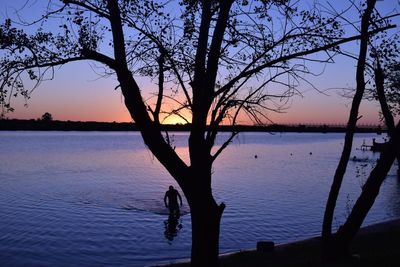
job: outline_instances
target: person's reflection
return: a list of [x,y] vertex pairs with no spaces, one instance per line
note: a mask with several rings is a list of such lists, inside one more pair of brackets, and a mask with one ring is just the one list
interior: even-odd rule
[[179,230],[183,229],[182,228],[182,225],[179,214],[169,214],[168,220],[165,220],[164,223],[165,229],[164,233],[165,237],[168,241],[172,242],[174,238],[178,235]]

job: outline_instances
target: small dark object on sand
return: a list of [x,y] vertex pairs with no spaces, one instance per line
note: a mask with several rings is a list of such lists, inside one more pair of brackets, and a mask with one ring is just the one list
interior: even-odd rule
[[272,241],[260,241],[258,242],[257,243],[257,252],[270,252],[274,250],[274,242]]

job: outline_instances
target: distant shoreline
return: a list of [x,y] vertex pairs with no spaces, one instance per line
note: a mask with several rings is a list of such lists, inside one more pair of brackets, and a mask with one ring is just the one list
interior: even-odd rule
[[[93,122],[71,121],[62,121],[54,120],[50,121],[34,120],[5,119],[7,120],[0,120],[0,131],[140,131],[135,123],[121,122]],[[230,132],[233,130],[240,132],[298,132],[305,133],[309,132],[330,133],[342,133],[346,131],[345,125],[329,125],[325,124],[319,125],[307,125],[303,124],[293,125],[271,124],[273,125],[261,126],[241,125],[233,126],[219,126],[219,132]],[[186,132],[190,131],[191,124],[178,124],[174,125],[161,125],[161,130],[166,131],[177,131]],[[355,128],[357,133],[381,133],[387,131],[379,125],[374,126],[363,126]]]

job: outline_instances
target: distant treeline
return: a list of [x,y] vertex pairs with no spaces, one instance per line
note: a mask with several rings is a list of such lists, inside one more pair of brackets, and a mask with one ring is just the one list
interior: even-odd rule
[[[0,119],[0,130],[5,131],[139,131],[135,123],[119,122],[83,122],[79,121],[37,120]],[[261,126],[239,125],[233,127],[231,126],[220,126],[219,131],[224,132],[228,132],[233,130],[241,132],[320,132],[324,133],[333,132],[345,132],[345,125],[285,125],[273,124],[266,126]],[[190,131],[191,124],[177,124],[175,125],[163,125],[161,126],[163,130],[172,131]],[[363,133],[380,133],[385,130],[379,126],[365,126],[357,128],[356,132]]]

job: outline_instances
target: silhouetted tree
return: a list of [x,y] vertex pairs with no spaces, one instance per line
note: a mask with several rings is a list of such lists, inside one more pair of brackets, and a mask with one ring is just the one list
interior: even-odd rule
[[[357,86],[353,99],[345,136],[345,142],[339,163],[335,173],[325,210],[322,231],[322,255],[325,261],[341,259],[348,257],[350,244],[361,225],[365,217],[373,203],[379,191],[379,187],[384,178],[389,170],[392,163],[391,157],[393,153],[393,147],[388,151],[382,153],[381,158],[377,165],[371,173],[366,185],[364,185],[363,192],[358,200],[345,224],[338,231],[335,235],[332,235],[332,226],[333,216],[337,200],[352,148],[353,138],[357,122],[359,118],[358,112],[360,104],[363,98],[366,87],[365,74],[368,65],[367,60],[371,37],[368,33],[370,27],[382,27],[382,23],[388,23],[374,11],[376,0],[366,0],[365,9],[362,14],[360,31],[361,35],[360,44],[360,51],[357,59],[356,82]],[[390,142],[395,147],[398,141],[393,137]],[[378,23],[373,19],[378,17],[381,18]],[[393,134],[395,133],[394,122],[393,124]],[[390,164],[389,169],[387,165]]]
[[[373,87],[366,91],[366,98],[369,99],[372,97],[379,102],[384,120],[387,127],[390,139],[388,143],[384,148],[376,165],[371,172],[366,182],[362,187],[362,191],[344,224],[338,230],[334,237],[330,251],[336,258],[342,259],[348,257],[351,243],[361,226],[379,193],[380,188],[394,162],[395,158],[400,162],[400,121],[396,127],[394,117],[397,112],[399,94],[397,81],[398,77],[396,71],[399,59],[399,37],[397,33],[389,37],[385,32],[383,34],[369,38],[369,64],[366,57],[364,64],[360,65],[369,77],[369,81],[364,83],[373,84]],[[357,84],[360,80],[357,77]]]
[[351,243],[356,235],[367,215],[374,203],[379,193],[380,188],[383,182],[391,168],[396,158],[399,159],[400,149],[400,120],[395,127],[393,114],[391,113],[384,90],[384,72],[375,53],[376,66],[374,68],[376,92],[377,97],[380,103],[382,112],[387,126],[390,139],[386,146],[384,148],[376,165],[371,172],[366,182],[363,186],[362,191],[351,211],[349,216],[343,225],[338,230],[335,237],[334,247],[332,248],[339,256],[344,257],[348,256]]
[[[37,24],[37,33],[29,34],[9,19],[0,27],[0,47],[3,51],[0,68],[0,101],[4,110],[12,108],[9,99],[11,95],[29,96],[29,90],[24,85],[24,77],[37,82],[34,87],[53,74],[54,67],[71,62],[89,60],[103,64],[106,68],[104,74],[116,76],[128,110],[136,124],[148,148],[179,184],[190,206],[192,225],[192,251],[191,258],[193,266],[216,266],[218,261],[219,233],[220,221],[225,205],[216,203],[211,189],[212,164],[237,134],[234,126],[245,117],[260,125],[268,121],[268,112],[278,111],[283,108],[287,98],[297,93],[296,87],[309,71],[306,64],[309,60],[313,62],[332,62],[332,58],[339,50],[340,44],[359,39],[360,35],[345,37],[341,23],[334,17],[322,17],[321,7],[316,4],[309,10],[300,10],[300,2],[285,0],[186,0],[178,1],[122,0],[72,0],[50,1],[42,17],[27,26],[30,33]],[[184,162],[176,153],[167,133],[163,134],[159,125],[169,115],[179,116],[190,123],[190,132],[188,140],[189,163]],[[233,126],[231,135],[222,142],[220,146],[214,146],[220,124],[229,124]],[[155,82],[153,97],[148,98],[145,91],[138,84],[138,77],[147,77]],[[322,51],[319,57],[310,58],[306,56]],[[367,34],[373,34],[383,29],[375,29]],[[53,26],[54,20],[59,24],[57,30]]]
[[[369,56],[373,59],[373,64],[367,66],[367,70],[370,70],[371,80],[375,81],[372,89],[368,91],[369,99],[378,100],[381,107],[381,111],[383,119],[387,127],[389,136],[392,137],[395,131],[395,117],[400,114],[400,55],[399,51],[400,47],[400,34],[395,34],[390,36],[384,35],[379,38],[373,38],[375,39],[371,44],[372,50]],[[400,169],[400,150],[397,156],[397,161]]]
[[[396,84],[399,78],[397,77],[400,73],[396,72],[396,68],[398,68],[398,62],[386,67],[386,76],[378,57],[376,60],[376,65],[374,69],[374,79],[376,90],[375,94],[380,104],[381,108],[382,115],[388,130],[388,136],[393,137],[396,131],[395,128],[394,116],[398,113],[398,107],[400,103],[395,101],[400,101],[400,91],[399,84]],[[400,176],[400,150],[397,154],[398,169],[398,173]],[[397,52],[397,48],[395,51]]]
[[345,140],[341,157],[334,176],[326,206],[324,215],[322,231],[322,237],[323,243],[322,252],[325,259],[335,258],[338,255],[330,255],[335,252],[332,248],[333,244],[332,231],[332,224],[335,207],[345,172],[346,172],[347,166],[350,156],[356,124],[357,124],[359,107],[365,90],[365,82],[364,75],[369,37],[368,32],[370,25],[370,20],[375,6],[376,0],[367,0],[367,6],[362,17],[360,34],[361,32],[360,48],[357,65],[356,80],[357,85],[355,94],[353,98],[352,104],[346,130]]
[[380,188],[383,182],[391,168],[394,162],[394,161],[400,150],[400,123],[398,123],[394,130],[393,135],[391,136],[387,146],[385,146],[376,165],[371,172],[366,182],[363,186],[363,189],[354,206],[351,211],[349,216],[346,221],[338,230],[335,237],[335,244],[332,248],[336,254],[341,258],[345,258],[349,256],[350,246],[367,215],[374,203],[379,193]]
[[53,120],[53,118],[51,114],[47,112],[46,112],[41,116],[40,120],[42,121],[49,122]]

